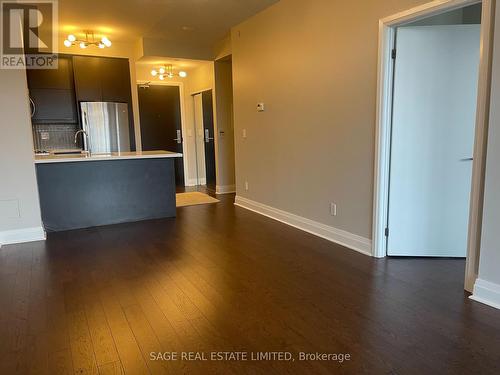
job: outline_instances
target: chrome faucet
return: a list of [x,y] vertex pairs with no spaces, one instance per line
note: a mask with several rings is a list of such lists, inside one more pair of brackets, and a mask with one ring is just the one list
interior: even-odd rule
[[76,132],[74,136],[74,143],[77,144],[78,138],[78,136],[80,133],[85,135],[87,139],[88,149],[87,151],[90,156],[91,152],[89,142],[89,138],[88,133],[84,130],[81,129]]

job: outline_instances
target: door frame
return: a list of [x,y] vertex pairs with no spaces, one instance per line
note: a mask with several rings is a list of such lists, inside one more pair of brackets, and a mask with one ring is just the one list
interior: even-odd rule
[[486,151],[487,132],[489,116],[489,102],[491,79],[491,66],[494,0],[438,0],[383,18],[379,22],[377,97],[376,132],[374,176],[374,192],[372,242],[372,256],[383,259],[387,253],[385,231],[388,215],[390,146],[390,136],[392,105],[393,67],[391,52],[395,44],[395,30],[398,26],[425,18],[470,5],[482,3],[481,31],[480,40],[480,58],[478,84],[477,111],[476,118],[471,192],[465,282],[465,289],[471,292],[477,276],[481,231]]
[[[198,154],[201,150],[198,150],[198,137],[197,133],[196,112],[197,108],[196,107],[196,96],[200,94],[200,100],[202,100],[201,96],[203,92],[190,93],[190,97],[192,101],[193,109],[193,132],[195,137],[194,142],[196,171],[196,184],[192,186],[206,185],[206,169],[205,172],[205,179],[200,179],[200,173],[198,159]],[[205,151],[204,148],[205,147],[203,142],[203,156]],[[204,105],[201,103],[202,107]]]
[[184,82],[161,82],[153,81],[155,82],[140,80],[136,82],[136,85],[137,91],[139,89],[137,86],[140,85],[153,85],[174,86],[178,86],[179,88],[180,101],[181,121],[182,140],[183,154],[182,152],[183,158],[184,180],[185,186],[188,186],[188,179],[189,163],[188,158],[184,157],[186,153],[187,148],[186,135],[187,128],[186,127],[185,104],[184,91]]
[[[215,165],[216,183],[216,187],[219,180],[218,148],[219,150],[219,136],[217,124],[216,98],[216,94],[215,87],[210,87],[202,89],[196,90],[191,92],[190,95],[194,103],[194,96],[202,93],[206,91],[212,91],[212,107],[214,127],[214,137],[215,159]],[[194,115],[194,104],[193,106],[193,117]],[[194,116],[193,118],[193,125],[194,123]]]

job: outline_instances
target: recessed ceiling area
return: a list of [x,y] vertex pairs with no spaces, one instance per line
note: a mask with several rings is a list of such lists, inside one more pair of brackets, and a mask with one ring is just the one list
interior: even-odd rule
[[123,42],[134,42],[140,38],[144,38],[144,48],[154,51],[167,51],[169,56],[205,59],[213,56],[206,56],[212,53],[215,44],[222,39],[229,32],[230,28],[234,26],[278,1],[278,0],[98,0],[75,1],[70,0],[59,0],[59,28],[61,34],[80,33],[84,30],[92,30],[98,34],[107,35],[112,41]]

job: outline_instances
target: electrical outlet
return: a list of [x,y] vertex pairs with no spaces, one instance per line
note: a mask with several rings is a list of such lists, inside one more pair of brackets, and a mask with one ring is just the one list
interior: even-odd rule
[[330,203],[330,212],[331,216],[337,216],[337,206],[334,202]]
[[242,134],[243,138],[247,138],[247,133],[246,129],[243,129]]
[[249,190],[249,186],[248,181],[245,181],[245,190],[248,191]]

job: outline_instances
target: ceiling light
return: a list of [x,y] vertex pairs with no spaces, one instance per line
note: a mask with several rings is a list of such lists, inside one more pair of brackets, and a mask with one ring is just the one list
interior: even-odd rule
[[187,72],[183,71],[175,72],[173,67],[171,64],[167,64],[169,65],[159,67],[158,69],[154,69],[150,72],[152,76],[157,76],[159,73],[159,77],[162,81],[166,78],[172,79],[176,76],[183,78],[187,77]]
[[111,42],[107,37],[102,37],[101,41],[106,47],[110,47],[112,43]]
[[65,47],[70,47],[77,44],[83,49],[89,46],[95,46],[101,49],[111,46],[111,41],[106,37],[102,37],[100,41],[95,38],[93,31],[87,30],[85,33],[85,38],[77,39],[75,35],[70,34],[64,42]]

